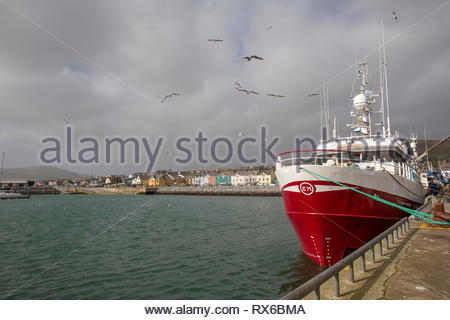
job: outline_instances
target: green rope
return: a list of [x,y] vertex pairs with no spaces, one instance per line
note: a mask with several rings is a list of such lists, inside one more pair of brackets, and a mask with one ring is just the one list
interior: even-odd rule
[[343,184],[333,180],[333,179],[328,178],[304,168],[300,168],[300,169],[324,179],[349,189],[378,201],[390,206],[397,208],[426,221],[435,224],[446,225],[450,225],[450,222],[445,222],[435,221],[428,218],[433,218],[433,216],[416,210],[407,208],[399,205],[380,198],[377,194],[371,195],[356,189]]

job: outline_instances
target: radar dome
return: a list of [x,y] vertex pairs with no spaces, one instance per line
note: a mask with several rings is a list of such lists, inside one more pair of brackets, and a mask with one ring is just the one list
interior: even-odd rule
[[367,104],[367,96],[365,94],[361,93],[360,93],[353,98],[353,102],[354,106],[358,106]]

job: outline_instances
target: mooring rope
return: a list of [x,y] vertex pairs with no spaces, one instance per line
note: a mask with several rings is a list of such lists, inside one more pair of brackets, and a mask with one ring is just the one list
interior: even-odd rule
[[450,225],[450,222],[446,222],[434,221],[432,215],[428,214],[412,209],[407,208],[391,202],[383,199],[376,195],[371,195],[364,192],[348,186],[331,179],[309,170],[301,167],[300,169],[305,171],[316,176],[334,183],[338,185],[354,191],[390,206],[397,208],[415,216],[433,224]]

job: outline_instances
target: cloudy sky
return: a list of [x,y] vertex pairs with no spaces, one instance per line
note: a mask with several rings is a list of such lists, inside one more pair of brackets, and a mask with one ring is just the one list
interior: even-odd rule
[[[294,137],[318,137],[320,123],[318,98],[302,99],[306,94],[318,90],[324,81],[328,81],[330,108],[337,116],[344,135],[350,116],[352,83],[355,73],[355,53],[361,58],[368,56],[371,86],[378,89],[378,43],[380,36],[380,20],[384,19],[386,40],[392,127],[406,137],[414,129],[421,138],[426,124],[428,138],[441,138],[449,133],[450,35],[450,3],[446,0],[316,1],[267,1],[149,0],[145,1],[41,0],[0,0],[0,151],[6,152],[5,167],[40,166],[39,154],[46,146],[41,140],[47,137],[57,137],[65,148],[65,118],[74,132],[74,158],[83,145],[78,142],[82,137],[94,137],[100,142],[100,163],[91,165],[69,164],[63,153],[61,167],[80,172],[104,174],[146,170],[148,164],[143,146],[140,164],[119,164],[119,158],[113,158],[111,164],[105,165],[105,137],[147,138],[153,149],[158,138],[164,138],[154,169],[182,168],[168,152],[184,157],[175,147],[175,140],[181,137],[195,138],[200,130],[209,138],[204,155],[210,161],[209,148],[214,137],[228,137],[234,144],[233,161],[226,166],[239,166],[236,156],[237,131],[259,139],[261,125],[267,127],[269,138],[281,137],[273,151],[278,152],[294,149]],[[261,95],[246,95],[234,89],[235,80],[245,88],[258,91]],[[239,60],[246,55],[259,55],[265,60],[247,62]],[[245,149],[246,155],[259,158],[256,146]],[[161,97],[172,92],[181,93],[161,104]],[[195,157],[185,168],[202,167]],[[277,93],[287,97],[280,99],[270,98],[264,93]],[[217,43],[207,42],[210,37],[225,40]],[[399,20],[392,19],[393,9],[398,13]],[[197,152],[193,143],[186,146]]]

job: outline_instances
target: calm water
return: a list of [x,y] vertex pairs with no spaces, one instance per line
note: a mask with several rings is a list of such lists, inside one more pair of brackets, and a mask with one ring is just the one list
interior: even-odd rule
[[0,201],[0,299],[248,299],[276,299],[321,271],[320,267],[308,259],[302,252],[295,234],[285,214],[281,198],[277,197],[147,196],[84,196],[80,195],[62,196],[35,196],[28,200],[12,200]]

